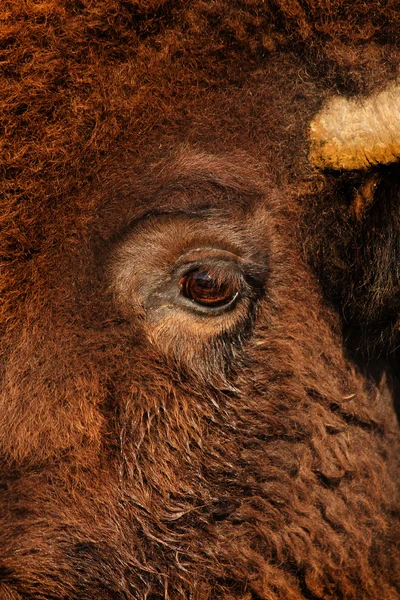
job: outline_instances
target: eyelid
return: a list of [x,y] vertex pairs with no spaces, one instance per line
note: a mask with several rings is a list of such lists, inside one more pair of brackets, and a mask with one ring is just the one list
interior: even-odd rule
[[232,252],[223,249],[208,247],[202,247],[200,248],[192,248],[177,258],[174,264],[174,270],[179,269],[181,265],[188,264],[192,264],[204,262],[211,259],[215,261],[219,259],[228,263],[234,263],[239,267],[241,263],[244,264],[244,261],[237,255]]

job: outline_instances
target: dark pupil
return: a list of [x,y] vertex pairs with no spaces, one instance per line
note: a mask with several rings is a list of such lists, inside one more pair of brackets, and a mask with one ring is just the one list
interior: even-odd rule
[[186,274],[179,282],[183,295],[199,304],[211,307],[215,307],[222,306],[230,302],[237,293],[231,282],[219,281],[209,273],[205,271],[193,271]]

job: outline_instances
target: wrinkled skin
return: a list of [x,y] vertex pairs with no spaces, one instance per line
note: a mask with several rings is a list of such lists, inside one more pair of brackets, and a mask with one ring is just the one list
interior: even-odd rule
[[[2,321],[4,329],[0,424],[2,475],[0,486],[0,599],[84,599],[299,600],[400,598],[398,483],[399,434],[396,413],[396,346],[398,338],[398,216],[396,167],[379,171],[379,192],[362,218],[352,210],[355,195],[372,174],[316,174],[307,160],[307,125],[331,89],[305,72],[303,58],[286,51],[268,61],[263,57],[239,77],[234,61],[223,86],[205,87],[201,68],[191,85],[172,63],[163,94],[155,60],[150,87],[156,97],[151,115],[146,94],[136,108],[123,102],[131,75],[129,61],[112,54],[107,70],[92,68],[97,91],[106,86],[111,100],[99,100],[96,145],[68,139],[70,123],[81,117],[80,108],[57,134],[75,161],[57,158],[54,173],[50,154],[26,187],[22,209],[9,202],[6,212]],[[191,273],[209,274],[207,293],[218,296],[216,307],[197,302]],[[127,120],[116,138],[114,112]],[[110,44],[123,49],[130,39],[119,37]],[[101,128],[102,106],[107,107],[105,132]],[[371,261],[379,266],[375,280],[371,275]],[[104,28],[111,22],[99,15]]]

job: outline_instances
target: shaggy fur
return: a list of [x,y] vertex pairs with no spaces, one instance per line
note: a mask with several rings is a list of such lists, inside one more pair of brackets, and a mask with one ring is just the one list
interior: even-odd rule
[[[0,418],[0,600],[12,600],[223,600],[397,600],[400,596],[398,468],[399,434],[395,411],[399,305],[399,239],[398,166],[359,173],[316,173],[308,161],[308,126],[326,98],[337,92],[351,96],[372,93],[398,77],[400,12],[397,1],[262,0],[106,0],[5,2],[1,2],[1,66],[2,188],[0,297],[1,369]],[[151,285],[161,285],[169,264],[198,245],[230,251],[241,260],[250,281],[236,310],[214,321],[170,308],[160,315],[143,308]]]

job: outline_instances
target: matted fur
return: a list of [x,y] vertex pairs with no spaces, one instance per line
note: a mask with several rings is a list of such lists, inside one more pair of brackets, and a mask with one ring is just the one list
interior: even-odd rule
[[[398,470],[399,447],[391,364],[396,356],[366,359],[382,339],[398,344],[398,171],[379,170],[379,193],[366,215],[352,212],[353,199],[372,174],[315,174],[308,160],[308,125],[326,98],[338,92],[348,95],[371,93],[398,76],[400,12],[396,2],[272,1],[127,1],[107,0],[70,2],[1,2],[2,78],[0,100],[2,135],[1,293],[0,500],[0,598],[6,600],[93,599],[288,600],[394,600],[400,597]],[[238,248],[260,267],[262,290],[252,301],[253,310],[216,333],[191,321],[193,340],[188,339],[186,322],[173,312],[160,333],[137,304],[125,305],[115,285],[116,253],[126,239],[143,244],[156,265],[161,240],[165,240],[165,255],[175,256],[193,233],[195,219],[201,219],[201,239]],[[167,235],[156,215],[158,237],[149,234],[153,216],[162,211],[178,221],[181,240]],[[136,225],[149,214],[139,241]]]

